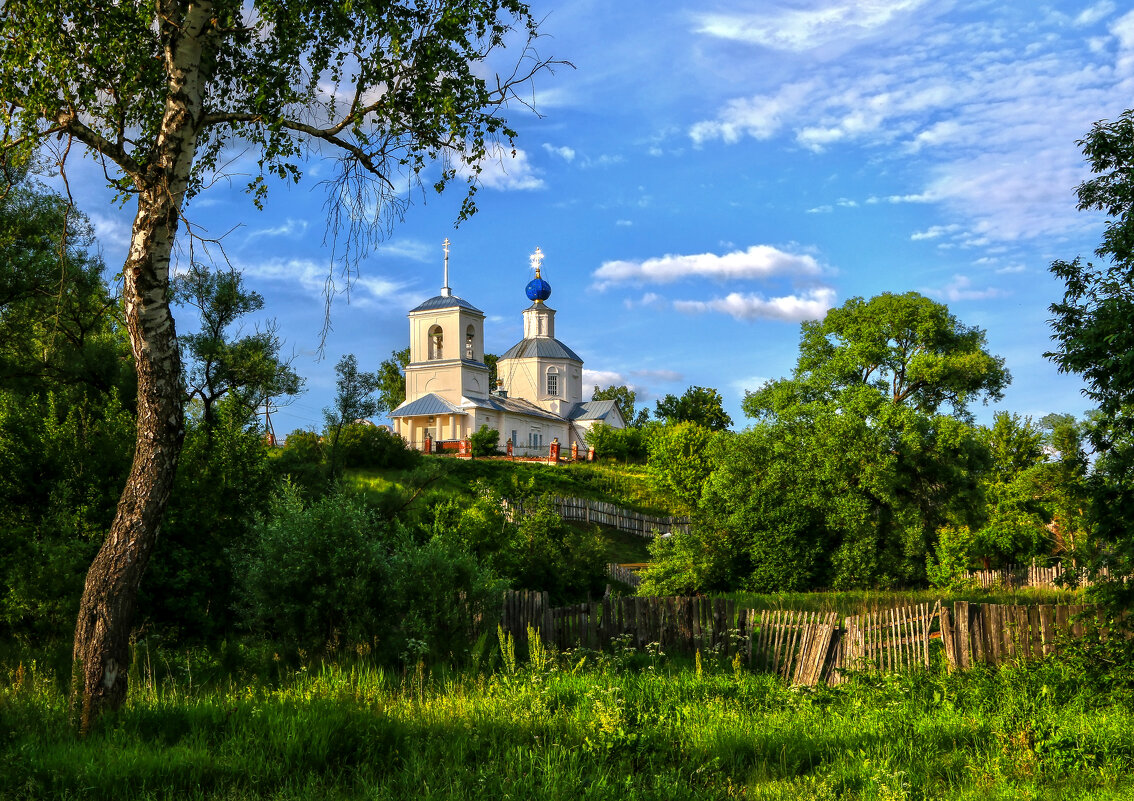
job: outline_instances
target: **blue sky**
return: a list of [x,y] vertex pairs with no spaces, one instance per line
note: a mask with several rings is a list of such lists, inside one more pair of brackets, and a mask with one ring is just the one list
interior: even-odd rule
[[[588,384],[627,383],[648,403],[694,384],[719,388],[738,429],[747,424],[739,409],[744,390],[789,373],[796,361],[800,322],[856,296],[915,290],[946,303],[962,322],[986,328],[990,350],[1005,358],[1014,380],[1000,405],[974,409],[984,422],[999,408],[1039,417],[1050,411],[1082,413],[1087,407],[1076,376],[1061,376],[1041,354],[1050,347],[1047,306],[1063,294],[1046,270],[1052,259],[1091,255],[1103,226],[1100,216],[1076,211],[1074,188],[1087,174],[1077,143],[1095,120],[1112,119],[1134,102],[1134,13],[1117,3],[951,2],[947,0],[727,0],[705,3],[540,0],[531,6],[543,23],[540,51],[575,64],[539,77],[532,93],[540,117],[521,107],[507,113],[518,134],[515,155],[485,164],[478,214],[454,230],[461,185],[442,196],[418,190],[404,220],[363,262],[349,292],[336,295],[323,359],[317,359],[326,276],[338,273],[324,239],[326,163],[313,157],[299,186],[274,186],[262,213],[242,194],[251,154],[235,154],[232,181],[220,181],[190,205],[187,217],[223,244],[226,255],[266,301],[308,390],[274,417],[277,432],[318,426],[334,392],[334,362],[351,351],[368,370],[408,343],[407,309],[437,292],[442,282],[442,240],[450,238],[452,291],[486,311],[486,350],[501,353],[520,338],[530,252],[541,247],[560,338],[584,358]],[[107,263],[117,267],[124,257],[132,210],[110,206],[97,166],[72,169],[71,188],[94,222]],[[191,316],[183,315],[178,330],[191,330]]]

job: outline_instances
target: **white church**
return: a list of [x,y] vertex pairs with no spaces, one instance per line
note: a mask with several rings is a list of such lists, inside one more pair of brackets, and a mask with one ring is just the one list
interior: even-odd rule
[[414,447],[422,450],[427,439],[440,444],[461,442],[483,426],[499,431],[501,450],[510,439],[516,455],[547,456],[550,444],[556,440],[565,456],[575,442],[584,451],[586,432],[599,421],[616,428],[626,427],[622,412],[614,401],[583,401],[582,359],[555,336],[555,310],[546,305],[552,286],[540,276],[543,255],[538,247],[530,260],[536,276],[526,286],[526,296],[533,303],[523,311],[523,338],[497,359],[497,387],[489,386],[489,368],[484,362],[484,313],[449,289],[449,241],[444,241],[444,284],[439,295],[428,299],[409,312],[410,336],[410,359],[406,369],[406,400],[391,413],[396,432]]

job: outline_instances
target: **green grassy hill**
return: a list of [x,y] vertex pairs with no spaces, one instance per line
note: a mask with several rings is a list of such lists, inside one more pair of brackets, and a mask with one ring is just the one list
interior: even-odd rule
[[[554,467],[534,462],[515,462],[499,459],[460,459],[451,457],[425,456],[423,465],[413,470],[395,469],[347,469],[344,475],[344,484],[377,504],[388,508],[408,505],[422,512],[437,503],[454,498],[472,499],[478,485],[487,484],[506,498],[538,494],[578,497],[610,503],[647,514],[666,516],[676,514],[665,498],[650,490],[644,466],[607,463],[573,463]],[[619,563],[648,561],[647,541],[637,536],[603,528],[603,533],[608,542],[610,560]]]

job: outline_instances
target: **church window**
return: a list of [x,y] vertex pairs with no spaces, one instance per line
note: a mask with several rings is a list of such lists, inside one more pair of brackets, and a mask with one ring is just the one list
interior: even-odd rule
[[466,329],[465,352],[465,358],[469,360],[475,360],[474,347],[474,343],[475,331],[474,326],[470,325]]
[[441,326],[435,325],[429,329],[428,336],[429,360],[443,359],[443,332]]
[[548,368],[547,377],[547,396],[559,396],[558,370],[554,367]]

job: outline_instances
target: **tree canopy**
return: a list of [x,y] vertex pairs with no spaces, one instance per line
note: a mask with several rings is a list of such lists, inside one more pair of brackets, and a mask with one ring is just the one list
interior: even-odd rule
[[692,385],[679,397],[669,394],[655,403],[655,417],[668,423],[691,422],[713,431],[721,431],[731,426],[733,421],[723,408],[723,399],[717,389]]
[[822,321],[807,321],[802,324],[799,360],[788,388],[776,381],[756,393],[746,393],[744,413],[754,417],[774,411],[780,403],[833,398],[844,389],[869,386],[896,404],[902,404],[928,414],[935,414],[946,403],[955,415],[968,419],[968,404],[975,399],[998,400],[1011,379],[1002,359],[987,353],[984,330],[962,324],[943,305],[914,292],[902,294],[883,293],[868,300],[852,298],[839,308],[830,310]]

